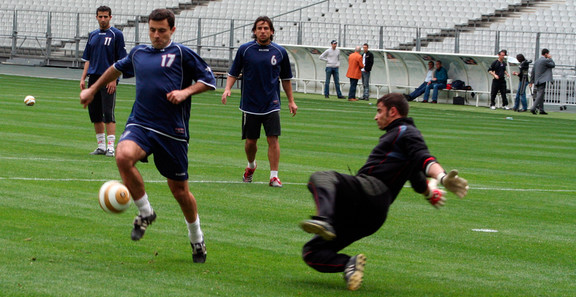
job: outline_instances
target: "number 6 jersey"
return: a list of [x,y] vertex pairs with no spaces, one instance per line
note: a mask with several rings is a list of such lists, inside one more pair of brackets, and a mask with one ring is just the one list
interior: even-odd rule
[[239,46],[237,53],[228,75],[238,78],[242,71],[242,92],[240,106],[240,110],[247,113],[261,115],[280,110],[280,80],[290,80],[292,77],[289,58],[287,52],[284,48],[273,42],[268,45],[260,45],[256,41],[252,41]]

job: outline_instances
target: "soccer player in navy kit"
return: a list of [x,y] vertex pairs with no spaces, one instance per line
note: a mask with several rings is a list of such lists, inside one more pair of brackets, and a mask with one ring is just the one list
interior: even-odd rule
[[271,19],[266,16],[256,18],[252,29],[254,40],[239,46],[235,59],[228,74],[225,90],[222,96],[222,103],[226,104],[228,98],[231,94],[231,88],[242,73],[242,89],[240,105],[240,109],[243,113],[242,124],[242,139],[245,139],[245,150],[248,162],[243,178],[243,182],[252,182],[254,172],[256,168],[256,162],[257,142],[260,136],[261,127],[264,126],[268,144],[268,157],[270,164],[270,180],[269,185],[273,187],[282,187],[282,183],[278,177],[280,150],[278,139],[281,133],[280,118],[279,114],[280,108],[280,82],[287,96],[290,113],[295,116],[298,108],[294,101],[291,83],[292,74],[288,55],[285,49],[273,42],[274,28]]
[[[94,84],[103,73],[115,62],[123,58],[127,55],[124,39],[122,32],[116,28],[110,26],[110,21],[112,17],[111,7],[103,6],[97,7],[96,16],[100,28],[90,33],[82,59],[85,63],[80,82],[80,87],[83,91],[86,86],[86,77],[89,76],[88,86]],[[114,157],[115,131],[115,117],[114,112],[117,81],[116,80],[109,83],[97,92],[95,98],[88,107],[91,121],[94,125],[98,146],[91,154],[94,155],[105,155],[110,157]]]
[[215,79],[211,70],[204,60],[189,48],[171,41],[171,37],[175,30],[174,24],[175,20],[174,13],[166,9],[155,9],[149,16],[149,34],[152,46],[142,45],[134,47],[127,57],[112,65],[95,84],[80,93],[81,103],[85,107],[93,98],[95,92],[103,85],[117,78],[122,74],[136,77],[136,99],[117,148],[116,163],[123,181],[130,191],[140,214],[135,219],[131,236],[133,240],[140,240],[149,225],[156,219],[156,215],[149,202],[144,186],[143,178],[135,166],[138,161],[146,162],[149,155],[154,154],[155,165],[161,174],[167,178],[168,186],[183,212],[188,229],[189,240],[192,247],[194,262],[203,263],[206,259],[206,249],[197,209],[197,203],[188,186],[188,161],[187,156],[189,136],[189,121],[192,96],[208,90],[215,90]]

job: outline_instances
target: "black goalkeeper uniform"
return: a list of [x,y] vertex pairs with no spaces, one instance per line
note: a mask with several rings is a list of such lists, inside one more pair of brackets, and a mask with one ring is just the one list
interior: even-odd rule
[[389,207],[394,201],[408,179],[413,189],[419,193],[424,193],[427,188],[425,169],[437,160],[429,152],[420,131],[415,127],[412,118],[399,118],[386,127],[386,133],[380,137],[379,143],[371,152],[365,164],[359,171],[356,176],[348,175],[332,171],[316,172],[311,175],[308,187],[315,200],[319,216],[325,217],[335,230],[336,236],[334,240],[328,241],[317,235],[303,246],[303,259],[311,267],[321,272],[342,272],[351,256],[338,252],[354,242],[375,232],[382,226],[386,219]]

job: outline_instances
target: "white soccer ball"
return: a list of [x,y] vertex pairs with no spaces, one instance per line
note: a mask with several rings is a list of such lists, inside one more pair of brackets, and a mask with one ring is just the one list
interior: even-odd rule
[[108,181],[102,185],[99,191],[99,204],[103,210],[109,213],[121,213],[128,209],[130,205],[131,201],[131,196],[127,187],[118,181],[112,180],[113,181]]
[[27,106],[33,106],[35,103],[36,102],[34,97],[30,95],[29,95],[25,97],[24,102]]

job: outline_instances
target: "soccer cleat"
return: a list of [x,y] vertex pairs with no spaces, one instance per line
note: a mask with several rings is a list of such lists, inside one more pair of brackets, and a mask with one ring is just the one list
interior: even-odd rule
[[344,272],[344,279],[347,284],[347,289],[353,291],[357,290],[361,286],[363,278],[365,263],[366,265],[366,257],[362,254],[358,254],[350,259],[346,265]]
[[192,248],[193,256],[193,262],[196,263],[205,263],[206,259],[206,247],[204,241],[197,243],[190,243]]
[[490,107],[491,110],[495,110],[497,108],[493,105],[491,106]]
[[243,176],[243,182],[247,183],[251,183],[253,179],[253,175],[257,167],[253,168],[246,167],[245,172]]
[[504,106],[503,109],[505,110],[509,110],[511,109],[507,106]]
[[331,224],[325,221],[317,219],[319,217],[314,217],[311,219],[300,222],[300,226],[305,232],[309,233],[316,234],[324,239],[328,241],[333,240],[336,236],[335,231]]
[[107,149],[105,155],[108,157],[113,157],[115,156],[115,152],[114,149]]
[[136,216],[135,220],[134,221],[134,227],[132,231],[131,236],[132,240],[136,241],[140,240],[143,236],[148,226],[154,222],[156,218],[156,215],[154,211],[153,212],[150,216],[144,217],[140,215]]
[[278,177],[274,177],[270,180],[269,185],[269,186],[274,187],[282,187],[282,184],[279,178]]
[[106,151],[104,149],[99,148],[95,149],[92,153],[91,151],[90,155],[105,155],[106,153]]

